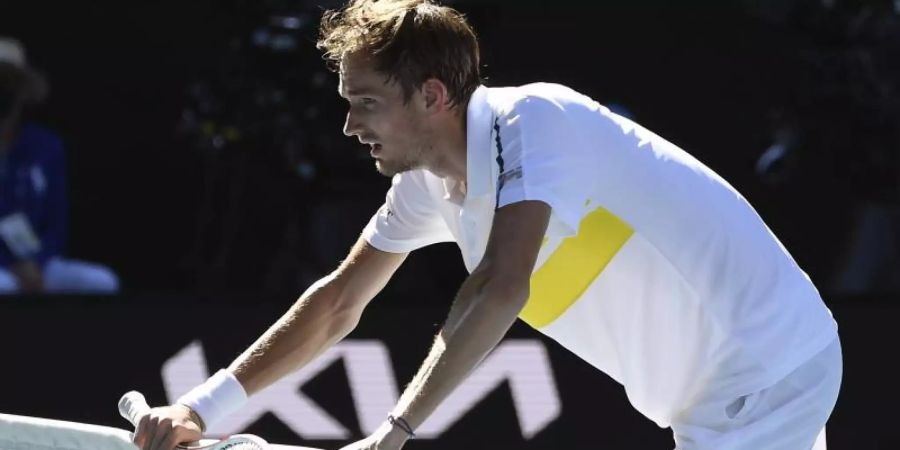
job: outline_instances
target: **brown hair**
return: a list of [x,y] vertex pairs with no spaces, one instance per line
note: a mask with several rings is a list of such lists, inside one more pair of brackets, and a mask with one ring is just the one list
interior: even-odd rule
[[406,102],[423,82],[432,77],[442,81],[447,87],[451,105],[456,105],[466,101],[482,81],[479,72],[479,50],[476,36],[463,15],[453,9],[435,4],[428,0],[351,0],[343,9],[326,11],[322,18],[317,48],[322,49],[330,70],[339,71],[341,59],[347,54],[359,52],[374,59],[376,70],[386,76],[388,82],[396,81],[402,87]]

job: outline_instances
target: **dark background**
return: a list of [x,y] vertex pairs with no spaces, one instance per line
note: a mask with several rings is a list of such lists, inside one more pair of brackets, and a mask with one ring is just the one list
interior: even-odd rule
[[[4,4],[0,30],[25,42],[32,64],[46,73],[52,85],[50,101],[34,114],[61,134],[68,148],[72,210],[70,256],[111,264],[120,274],[125,290],[273,290],[292,293],[332,268],[382,199],[389,181],[376,174],[367,155],[341,134],[344,105],[336,94],[335,75],[326,71],[314,44],[319,4],[298,1],[66,2],[34,0]],[[886,171],[884,189],[896,198],[897,148],[892,141],[888,160],[867,162],[863,137],[874,134],[845,125],[855,120],[872,121],[874,116],[855,103],[820,93],[828,87],[850,92],[867,81],[848,76],[836,83],[827,68],[848,65],[814,56],[852,47],[855,38],[831,37],[803,13],[769,13],[765,2],[671,2],[645,0],[592,5],[580,2],[458,2],[453,4],[468,14],[482,41],[484,74],[492,86],[547,81],[565,83],[609,105],[623,108],[641,123],[691,152],[726,178],[748,198],[815,281],[827,291],[845,252],[857,207],[872,197],[865,182]],[[840,136],[814,136],[776,184],[755,170],[756,161],[772,141],[779,116],[803,116],[809,130],[840,129]],[[253,45],[252,35],[269,26],[271,15],[288,13],[304,20],[291,51],[276,52]],[[462,274],[457,257],[427,258],[433,272],[453,273],[446,285],[453,286]]]
[[[327,2],[230,0],[137,2],[33,0],[0,4],[0,34],[17,37],[26,45],[30,62],[50,78],[50,101],[30,114],[62,135],[67,148],[72,222],[68,255],[109,265],[122,277],[123,294],[110,297],[27,297],[5,300],[0,311],[5,355],[0,411],[116,425],[115,415],[104,408],[124,390],[141,384],[152,396],[160,359],[195,332],[177,331],[161,344],[143,331],[172,328],[170,324],[241,317],[254,322],[222,345],[223,364],[271,322],[311,281],[334,268],[382,200],[390,181],[377,174],[366,152],[341,134],[344,106],[314,44],[316,21]],[[895,448],[898,436],[890,424],[897,402],[887,369],[896,339],[889,333],[898,315],[897,256],[863,292],[846,292],[835,285],[841,267],[846,264],[861,211],[873,205],[896,212],[898,163],[896,87],[898,63],[896,15],[883,12],[889,2],[845,1],[827,12],[815,1],[712,1],[516,2],[468,0],[449,3],[467,14],[479,34],[486,79],[494,86],[546,81],[564,83],[624,113],[700,158],[745,195],[819,287],[841,326],[847,365],[844,390],[829,431],[830,449]],[[380,337],[400,349],[414,333],[419,344],[398,365],[398,376],[411,375],[465,273],[454,245],[438,245],[413,254],[383,294],[360,335]],[[620,388],[548,341],[564,394],[564,417],[526,448],[601,448],[583,445],[601,423],[607,448],[642,448],[633,441],[665,449],[670,437],[628,408]],[[477,445],[474,435],[502,442],[519,431],[497,399],[473,413],[443,445]],[[769,170],[757,170],[758,159],[786,127],[797,137],[789,155]],[[301,26],[286,30],[273,25],[272,16],[293,16]],[[259,428],[275,441],[292,441],[272,422]],[[121,373],[107,369],[124,354],[137,356]],[[410,324],[410,335],[385,326],[400,320]],[[409,448],[438,448],[437,444],[415,443]],[[513,334],[537,336],[518,326]],[[138,316],[141,325],[120,323]]]

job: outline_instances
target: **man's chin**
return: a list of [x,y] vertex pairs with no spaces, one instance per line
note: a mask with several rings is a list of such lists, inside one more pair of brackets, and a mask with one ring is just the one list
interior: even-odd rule
[[377,171],[381,174],[388,177],[392,177],[397,174],[410,171],[416,168],[410,165],[400,166],[396,164],[392,164],[381,159],[376,159],[375,164]]
[[393,169],[389,164],[385,164],[383,161],[376,159],[375,164],[376,170],[381,174],[388,177],[393,177],[397,172],[391,169]]

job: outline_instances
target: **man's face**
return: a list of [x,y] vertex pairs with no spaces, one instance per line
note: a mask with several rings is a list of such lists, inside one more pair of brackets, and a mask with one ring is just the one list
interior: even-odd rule
[[22,75],[13,67],[7,64],[0,64],[0,152],[4,151],[11,141],[19,118],[24,101],[24,96],[25,92],[23,86]]
[[428,139],[429,133],[421,105],[421,92],[415,91],[409,102],[404,102],[402,88],[395,82],[388,83],[385,76],[375,71],[371,62],[362,55],[346,55],[341,62],[339,92],[349,103],[349,109],[344,127],[344,133],[348,136],[356,136],[361,143],[369,145],[370,154],[376,160],[376,167],[379,172],[388,176],[422,167],[429,151]]

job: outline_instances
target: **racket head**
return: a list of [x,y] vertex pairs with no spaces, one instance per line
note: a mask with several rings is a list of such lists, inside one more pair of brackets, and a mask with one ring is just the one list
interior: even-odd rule
[[266,450],[268,447],[268,443],[260,437],[249,434],[237,434],[222,440],[215,440],[205,439],[200,441],[198,445],[180,445],[176,448],[182,450]]

